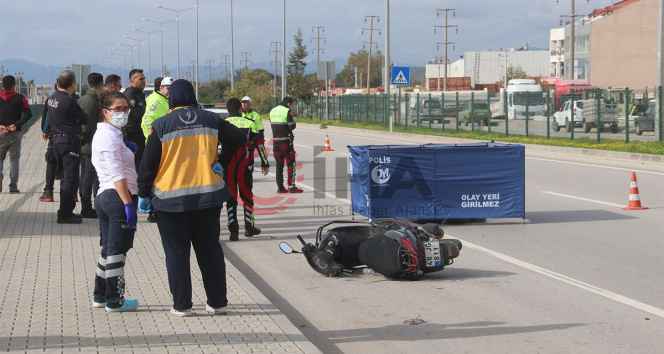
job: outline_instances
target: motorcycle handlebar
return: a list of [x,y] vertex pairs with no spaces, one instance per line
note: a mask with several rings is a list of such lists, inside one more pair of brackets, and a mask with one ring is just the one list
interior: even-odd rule
[[300,242],[303,247],[306,245],[305,241],[303,239],[300,235],[297,235],[297,238],[299,242]]

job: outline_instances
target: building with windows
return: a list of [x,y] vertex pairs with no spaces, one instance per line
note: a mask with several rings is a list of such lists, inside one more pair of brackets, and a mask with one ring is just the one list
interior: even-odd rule
[[564,28],[550,29],[550,66],[549,77],[560,79],[564,79],[564,70],[563,61],[565,54],[565,50],[564,41],[565,33]]
[[574,61],[573,66],[574,70],[572,72],[570,63],[571,57],[571,38],[571,25],[567,24],[564,29],[564,70],[566,79],[590,79],[590,48],[591,26],[591,22],[595,20],[594,18],[584,18],[574,21]]
[[657,81],[657,64],[657,32],[662,19],[658,19],[658,0],[625,0],[603,9],[595,10],[590,16],[595,20],[591,23],[590,60],[592,67],[589,79],[594,86],[604,88],[623,88],[628,87],[642,93],[647,88],[652,93]]

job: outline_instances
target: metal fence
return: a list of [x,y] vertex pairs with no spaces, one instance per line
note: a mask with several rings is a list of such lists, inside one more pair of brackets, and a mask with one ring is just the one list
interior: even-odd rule
[[492,93],[488,91],[419,93],[396,93],[388,97],[384,95],[344,95],[332,97],[317,97],[309,103],[299,101],[292,107],[297,117],[328,119],[332,121],[380,125],[389,127],[391,121],[395,129],[407,130],[415,127],[445,132],[481,131],[507,136],[514,135],[578,138],[583,137],[596,138],[599,143],[601,137],[622,140],[662,141],[662,86],[656,90],[654,99],[636,100],[631,90],[570,90],[568,94],[556,96],[553,90],[540,93],[530,93],[509,95],[506,91]]

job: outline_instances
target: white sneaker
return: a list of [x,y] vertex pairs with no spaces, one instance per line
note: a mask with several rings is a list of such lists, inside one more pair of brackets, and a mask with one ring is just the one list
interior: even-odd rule
[[206,304],[206,310],[208,313],[215,314],[222,314],[224,315],[228,313],[228,309],[227,306],[216,308],[214,308]]
[[189,317],[193,315],[193,313],[192,309],[182,310],[177,310],[173,308],[171,308],[170,313],[172,315],[180,317]]

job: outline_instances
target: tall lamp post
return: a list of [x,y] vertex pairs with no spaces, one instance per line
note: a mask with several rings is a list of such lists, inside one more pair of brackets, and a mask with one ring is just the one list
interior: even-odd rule
[[[179,22],[178,20],[177,29],[177,66],[178,72],[177,77],[179,77],[180,73],[180,45],[179,47],[180,39],[180,29]],[[189,10],[194,9],[198,7],[198,5],[189,8],[178,10],[171,9],[158,4],[157,3],[156,7],[166,10],[171,11],[176,13],[176,19],[179,20],[179,13],[182,12]],[[198,39],[197,37],[197,41],[198,43]]]
[[160,28],[161,34],[161,76],[164,77],[165,75],[164,71],[163,52],[163,46],[164,48],[163,41],[163,32],[165,29],[163,26],[164,24],[176,21],[179,21],[179,18],[172,20],[164,22],[160,22],[151,20],[147,18],[142,18],[143,22],[144,21],[155,23],[160,25],[162,27]]
[[149,56],[148,60],[149,68],[148,67],[149,73],[149,80],[152,81],[151,72],[151,35],[158,32],[159,32],[163,31],[161,30],[150,32],[139,30],[135,28],[132,28],[132,30],[143,33],[147,35],[148,44]]
[[[122,53],[124,57],[124,68],[123,77],[127,75],[127,59],[128,51],[124,49],[120,48],[113,47],[114,50],[122,51]],[[109,54],[113,54],[114,53],[109,51]],[[124,78],[123,79],[124,81]]]
[[123,36],[124,38],[138,42],[137,43],[137,44],[139,51],[139,60],[137,68],[141,68],[141,50],[142,40],[137,39],[127,36]]
[[134,51],[135,47],[133,46],[127,45],[120,42],[118,42],[118,46],[119,45],[129,48],[127,50],[131,52],[132,56],[131,67],[131,69],[134,69]]

